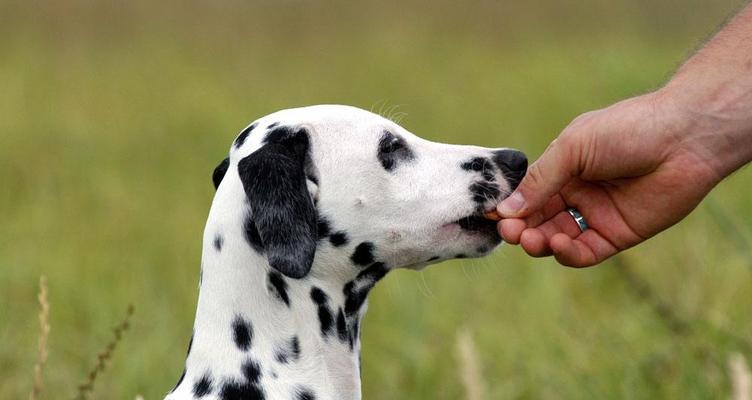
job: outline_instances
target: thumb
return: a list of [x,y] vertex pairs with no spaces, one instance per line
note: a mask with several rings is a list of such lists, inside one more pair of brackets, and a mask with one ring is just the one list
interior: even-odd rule
[[503,218],[518,218],[525,217],[541,209],[553,195],[559,192],[577,173],[578,168],[575,155],[576,148],[570,140],[560,138],[553,141],[539,159],[530,166],[526,174],[515,191],[497,206],[497,212]]

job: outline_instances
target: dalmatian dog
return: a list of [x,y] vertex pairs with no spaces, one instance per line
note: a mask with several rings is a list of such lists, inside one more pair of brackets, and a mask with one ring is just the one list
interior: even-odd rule
[[494,216],[489,211],[516,186],[526,171],[527,161],[521,151],[435,143],[421,139],[390,120],[358,108],[335,105],[322,105],[280,111],[259,119],[241,131],[230,148],[229,155],[214,171],[215,194],[204,233],[199,296],[194,327],[183,374],[166,399],[295,399],[361,399],[360,332],[369,290],[394,268],[419,269],[446,259],[487,256],[501,241]]

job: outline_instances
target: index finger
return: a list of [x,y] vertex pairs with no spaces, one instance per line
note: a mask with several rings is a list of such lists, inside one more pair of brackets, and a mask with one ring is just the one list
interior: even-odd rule
[[528,169],[526,174],[513,194],[499,204],[497,208],[499,214],[505,218],[524,218],[538,211],[576,175],[578,170],[577,153],[578,143],[568,139],[561,137],[552,142],[543,154]]

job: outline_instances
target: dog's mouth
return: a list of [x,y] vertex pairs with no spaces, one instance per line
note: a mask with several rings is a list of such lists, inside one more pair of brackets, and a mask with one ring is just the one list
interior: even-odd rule
[[497,222],[501,219],[494,210],[483,213],[475,213],[462,218],[461,218],[453,223],[458,225],[464,230],[470,232],[478,233],[491,236],[494,241],[500,240],[501,239],[497,230]]

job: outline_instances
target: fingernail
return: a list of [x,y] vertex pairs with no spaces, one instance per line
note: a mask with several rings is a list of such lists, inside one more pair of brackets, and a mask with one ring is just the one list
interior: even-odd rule
[[497,209],[500,214],[508,216],[513,215],[520,211],[523,206],[525,202],[524,198],[521,193],[515,191],[514,193],[502,201],[497,207]]

